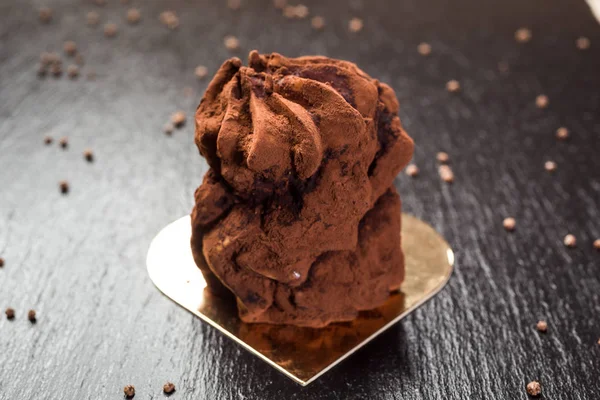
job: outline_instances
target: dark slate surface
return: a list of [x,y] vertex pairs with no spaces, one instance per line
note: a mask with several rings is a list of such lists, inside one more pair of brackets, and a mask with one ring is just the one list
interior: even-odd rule
[[[0,308],[15,307],[18,316],[13,322],[0,317],[0,399],[120,399],[124,384],[136,385],[138,399],[160,399],[162,386],[168,379],[177,385],[176,399],[526,399],[525,384],[534,378],[542,382],[545,399],[600,399],[600,254],[591,247],[600,232],[600,29],[583,0],[507,0],[305,1],[312,13],[327,17],[325,32],[313,32],[308,20],[289,22],[265,0],[246,0],[237,13],[216,1],[137,1],[144,20],[135,28],[124,23],[125,7],[116,0],[101,8],[84,1],[52,0],[4,0],[0,2],[0,255],[7,263],[0,271]],[[398,177],[406,211],[426,220],[442,232],[458,253],[456,271],[445,291],[308,388],[299,387],[158,293],[145,272],[146,248],[160,228],[191,210],[193,193],[207,167],[193,146],[191,124],[167,138],[162,132],[163,124],[176,109],[192,114],[205,87],[193,74],[194,66],[204,63],[212,73],[230,54],[221,43],[227,33],[240,36],[242,59],[253,48],[296,56],[313,52],[351,60],[398,91],[403,123],[417,143],[415,159],[421,170],[419,178]],[[98,73],[95,81],[35,77],[39,52],[60,49],[68,38],[76,41],[86,61],[83,73],[92,68]],[[104,22],[118,22],[120,34],[112,41],[103,37],[102,29],[85,26],[85,12],[96,9]],[[456,181],[452,186],[439,182],[434,154],[442,149],[451,155]],[[181,29],[172,33],[158,23],[158,14],[169,7],[180,14]],[[36,9],[43,4],[54,8],[54,20],[48,25],[39,24]],[[42,144],[46,135],[70,137],[69,150]],[[518,45],[512,35],[521,26],[532,28],[532,42]],[[365,19],[364,31],[354,35],[347,32],[347,21],[355,15]],[[556,142],[553,132],[563,124],[573,133],[570,142]],[[517,219],[518,229],[510,235],[502,229],[502,219],[510,214]],[[432,43],[433,53],[427,58],[417,55],[416,45],[423,40]],[[589,51],[577,51],[573,41],[582,34],[592,39]],[[548,95],[551,103],[545,111],[535,108],[534,99],[540,92]],[[444,83],[453,78],[462,82],[462,93],[449,94]],[[569,231],[578,237],[577,249],[566,249],[561,241]],[[540,317],[549,321],[548,334],[538,334],[533,327]],[[97,154],[94,164],[85,163],[81,152],[89,146]],[[60,195],[57,183],[65,178],[71,185],[69,196]],[[25,317],[29,307],[38,310],[38,323],[32,326]],[[559,163],[554,175],[543,171],[547,158]],[[509,63],[508,74],[498,72],[498,61]],[[193,97],[182,94],[186,86],[194,88]]]

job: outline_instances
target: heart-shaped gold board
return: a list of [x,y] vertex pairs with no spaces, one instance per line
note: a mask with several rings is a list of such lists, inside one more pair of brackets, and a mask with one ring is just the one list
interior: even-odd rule
[[352,322],[332,324],[322,329],[303,328],[283,325],[249,324],[239,321],[235,302],[212,296],[209,291],[205,291],[206,284],[202,274],[195,264],[190,247],[191,225],[189,216],[178,219],[161,230],[151,243],[147,256],[147,266],[150,277],[156,286],[167,296],[229,337],[249,351],[301,385],[307,385],[410,313],[441,290],[448,280],[453,269],[454,255],[447,242],[429,225],[410,215],[402,214],[402,245],[405,256],[406,269],[405,279],[400,292],[391,295],[387,302],[376,309],[360,313],[359,317]]

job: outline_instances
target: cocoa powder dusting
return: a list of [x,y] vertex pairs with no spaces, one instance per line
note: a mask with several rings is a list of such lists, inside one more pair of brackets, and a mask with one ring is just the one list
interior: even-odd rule
[[213,78],[196,113],[196,145],[211,167],[195,195],[196,202],[192,215],[192,249],[196,262],[213,292],[230,291],[237,297],[238,311],[242,321],[320,327],[332,322],[352,320],[360,310],[372,309],[386,300],[392,290],[398,289],[403,280],[403,256],[400,245],[400,200],[392,182],[412,156],[413,143],[402,128],[398,114],[398,100],[390,87],[368,76],[353,63],[321,57],[288,58],[278,54],[262,54],[252,51],[246,68],[237,57],[226,61]]

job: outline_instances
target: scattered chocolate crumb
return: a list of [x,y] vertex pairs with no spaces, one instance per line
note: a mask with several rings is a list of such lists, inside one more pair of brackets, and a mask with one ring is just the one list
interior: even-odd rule
[[419,169],[415,164],[411,164],[406,167],[406,174],[412,177],[416,177],[419,173]]
[[528,383],[526,387],[527,394],[533,397],[538,397],[541,393],[541,387],[540,383],[536,381],[531,381],[533,382]]
[[309,11],[308,7],[302,4],[300,4],[295,7],[295,17],[300,19],[304,19],[305,18],[309,15]]
[[545,95],[538,95],[535,102],[537,107],[541,109],[545,108],[548,106],[549,102],[549,100],[547,96]]
[[287,0],[273,0],[273,4],[275,8],[279,9],[283,9],[287,4]]
[[168,123],[164,125],[163,130],[163,131],[166,135],[171,136],[173,132],[174,128],[174,127],[172,123]]
[[438,162],[443,163],[448,163],[449,161],[449,155],[445,152],[439,152],[436,154],[436,158]]
[[53,14],[52,9],[51,9],[47,7],[43,7],[39,9],[39,20],[43,23],[49,23],[52,19]]
[[195,76],[200,79],[203,79],[207,76],[208,72],[208,68],[202,65],[200,65],[195,68]]
[[132,385],[128,385],[124,387],[124,393],[127,399],[128,398],[133,398],[135,395],[135,387]]
[[90,26],[97,26],[100,20],[99,14],[98,13],[94,11],[91,11],[87,13],[86,17],[87,25]]
[[446,83],[446,88],[449,92],[454,93],[459,91],[460,89],[460,83],[456,80],[451,80]]
[[94,160],[94,155],[91,149],[86,149],[83,154],[85,159],[89,162],[93,162]]
[[35,323],[37,321],[36,316],[36,311],[34,310],[29,310],[28,313],[28,319],[31,323]]
[[525,43],[530,41],[532,37],[532,31],[527,28],[519,28],[515,33],[515,38],[517,42],[521,43]]
[[362,30],[363,28],[363,23],[362,19],[358,18],[355,17],[350,20],[348,24],[348,28],[350,32],[356,33]]
[[227,0],[227,7],[232,10],[236,10],[240,9],[241,5],[241,0]]
[[224,37],[224,41],[225,47],[229,50],[237,50],[239,47],[239,41],[237,37],[231,35]]
[[186,117],[185,113],[181,111],[178,111],[171,115],[171,121],[173,125],[174,126],[178,128],[182,126],[185,122],[186,121]]
[[54,63],[61,62],[60,60],[60,56],[56,53],[52,52],[52,53],[48,52],[44,52],[40,54],[40,62],[45,65],[49,65]]
[[451,183],[454,181],[454,175],[452,169],[447,165],[440,165],[438,170],[441,178],[444,182]]
[[178,17],[175,12],[171,11],[164,11],[160,14],[159,19],[163,25],[172,30],[173,30],[177,29],[179,25],[179,21]]
[[600,251],[600,239],[597,239],[593,242],[593,246],[595,249]]
[[557,164],[553,161],[546,161],[544,165],[545,170],[549,172],[553,172],[556,170],[557,166]]
[[63,137],[59,139],[59,146],[64,149],[66,149],[68,146],[68,139],[67,137]]
[[69,191],[69,185],[67,181],[60,181],[59,184],[60,190],[62,194],[67,194]]
[[94,0],[95,4],[98,6],[105,6],[106,4],[106,0]]
[[574,235],[570,234],[569,234],[565,236],[564,241],[564,245],[570,248],[572,248],[576,247],[576,238]]
[[0,268],[3,268],[5,264],[5,263],[4,259],[0,257]]
[[324,17],[320,16],[314,16],[311,20],[311,24],[314,30],[322,30],[325,26],[325,21]]
[[63,52],[69,56],[74,56],[77,52],[77,47],[75,42],[73,41],[66,41],[63,46]]
[[50,136],[46,136],[44,139],[44,143],[47,145],[49,145],[53,142],[53,138]]
[[14,309],[13,309],[9,307],[5,311],[6,316],[8,320],[11,320],[15,318],[15,313]]
[[60,77],[62,74],[62,65],[59,63],[55,63],[50,66],[50,70],[52,74],[56,77]]
[[426,56],[430,54],[431,52],[431,45],[425,42],[422,43],[421,43],[417,46],[417,50],[420,55]]
[[509,72],[509,66],[507,62],[502,61],[498,63],[498,68],[499,72],[503,73],[504,74]]
[[72,64],[67,67],[67,76],[68,74],[69,78],[74,79],[78,77],[79,75],[79,67],[77,66],[78,65]]
[[548,328],[547,322],[543,320],[541,320],[537,322],[536,327],[537,330],[542,333],[546,333]]
[[508,217],[503,220],[503,227],[508,231],[514,231],[516,225],[516,221],[515,219],[511,217]]
[[569,136],[569,130],[565,127],[561,127],[557,129],[556,134],[556,138],[560,140],[566,140]]
[[141,14],[138,8],[132,8],[127,11],[127,19],[128,23],[133,24],[137,24],[140,20],[141,18]]
[[164,393],[169,394],[173,393],[175,390],[175,386],[173,383],[169,382],[167,382],[163,387],[163,389]]
[[585,50],[589,49],[591,43],[589,39],[586,37],[579,37],[576,41],[576,47],[580,50]]
[[283,14],[285,18],[291,19],[296,17],[296,13],[295,6],[293,6],[289,5],[291,6],[285,6],[283,9]]
[[598,345],[600,345],[600,337],[597,342]]
[[116,24],[112,23],[106,23],[104,27],[104,33],[105,37],[110,38],[111,38],[117,35],[118,31],[118,28]]

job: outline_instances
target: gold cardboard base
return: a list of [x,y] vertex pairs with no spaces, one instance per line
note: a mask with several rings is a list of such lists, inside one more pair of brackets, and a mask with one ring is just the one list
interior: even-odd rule
[[443,238],[429,225],[410,215],[402,214],[402,242],[406,263],[406,276],[400,292],[392,295],[384,305],[373,310],[361,312],[358,318],[352,322],[332,324],[321,329],[262,324],[246,324],[239,320],[235,303],[213,296],[205,290],[206,284],[200,271],[195,264],[190,247],[191,225],[189,216],[183,217],[167,226],[153,239],[147,255],[147,268],[152,281],[162,292],[180,305],[216,328],[255,355],[301,385],[307,385],[360,348],[436,294],[447,282],[452,272],[454,257],[452,250]]

